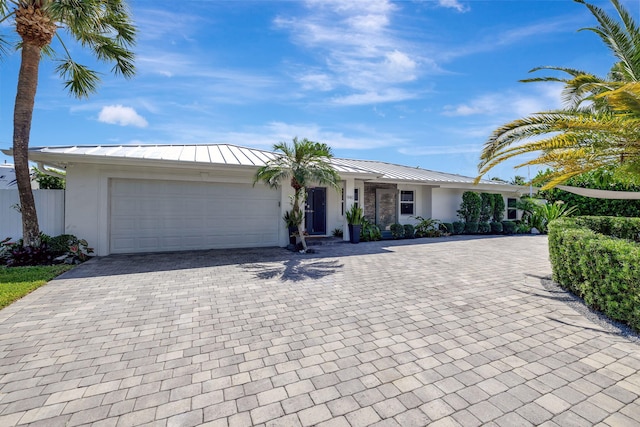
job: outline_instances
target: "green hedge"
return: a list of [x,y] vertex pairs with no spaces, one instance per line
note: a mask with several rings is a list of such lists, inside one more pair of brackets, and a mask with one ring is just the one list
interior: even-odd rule
[[[588,306],[601,311],[612,319],[625,323],[634,329],[640,331],[640,245],[637,241],[640,228],[640,218],[589,217],[560,218],[549,223],[549,249],[554,281],[582,298]],[[628,236],[627,239],[600,234],[603,229],[621,236]]]

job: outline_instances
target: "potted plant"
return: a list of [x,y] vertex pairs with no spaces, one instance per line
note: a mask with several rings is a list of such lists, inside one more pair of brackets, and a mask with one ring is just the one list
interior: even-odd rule
[[283,217],[283,219],[287,226],[288,227],[290,244],[296,245],[296,237],[298,233],[298,228],[299,224],[303,222],[303,212],[300,210],[292,210],[290,211],[286,211]]
[[346,213],[347,222],[348,222],[349,235],[351,243],[359,243],[362,224],[364,220],[363,212],[362,208],[359,207],[354,204]]

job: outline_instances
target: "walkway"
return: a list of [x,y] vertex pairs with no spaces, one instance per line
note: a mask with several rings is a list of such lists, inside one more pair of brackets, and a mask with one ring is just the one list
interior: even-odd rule
[[640,346],[636,341],[608,331],[572,310],[564,293],[544,288],[541,278],[550,275],[545,236],[516,236],[492,238],[454,238],[319,246],[315,255],[303,255],[280,249],[217,251],[108,257],[90,261],[0,312],[0,425],[93,426],[153,425],[158,426],[361,426],[538,425],[579,426],[583,425],[640,426]]

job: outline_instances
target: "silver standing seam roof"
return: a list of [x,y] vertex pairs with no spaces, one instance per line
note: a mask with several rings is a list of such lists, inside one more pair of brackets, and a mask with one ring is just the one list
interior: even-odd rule
[[[270,151],[227,144],[217,144],[195,145],[105,145],[34,147],[30,148],[30,152],[35,161],[40,161],[40,154],[50,158],[55,157],[57,162],[64,163],[75,157],[87,157],[98,158],[154,160],[237,166],[259,167],[280,154]],[[473,184],[474,178],[460,175],[377,161],[335,158],[330,161],[337,171],[343,173],[367,175],[367,179],[371,179],[374,175],[376,181],[388,181],[423,182],[459,184]],[[482,179],[480,184],[493,184],[504,187],[505,183]],[[3,150],[4,154],[11,155],[11,150]]]

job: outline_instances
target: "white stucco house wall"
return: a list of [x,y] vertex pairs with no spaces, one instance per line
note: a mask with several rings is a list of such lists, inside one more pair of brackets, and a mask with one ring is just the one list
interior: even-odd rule
[[[291,188],[286,183],[281,189],[272,189],[261,183],[253,183],[256,170],[278,154],[269,151],[225,144],[206,145],[152,145],[36,147],[30,149],[30,160],[66,171],[65,232],[87,240],[99,256],[115,253],[149,252],[200,249],[269,246],[285,246],[288,242],[288,231],[281,217],[290,207]],[[506,205],[528,192],[528,188],[483,179],[478,185],[473,185],[473,178],[376,161],[333,158],[331,162],[341,177],[340,189],[318,186],[308,188],[306,229],[310,235],[329,236],[335,228],[342,228],[348,241],[345,211],[354,203],[361,205],[367,218],[384,229],[392,223],[416,223],[415,216],[436,218],[446,222],[454,222],[464,191],[498,193],[504,196]],[[505,218],[512,213],[505,209]]]

